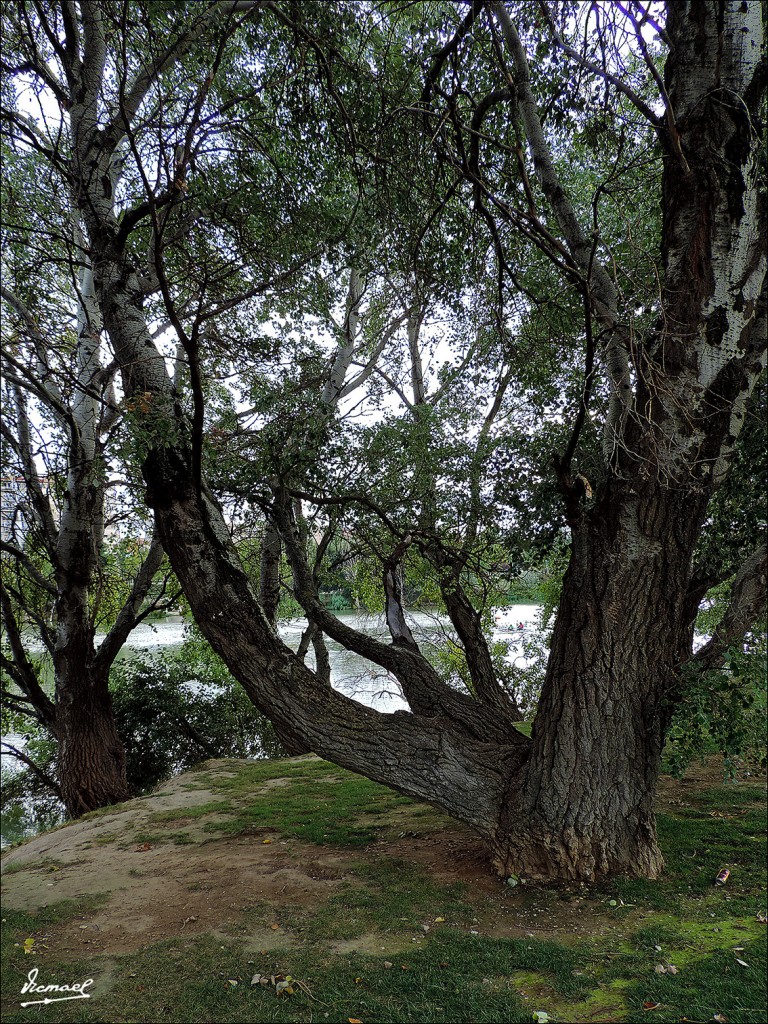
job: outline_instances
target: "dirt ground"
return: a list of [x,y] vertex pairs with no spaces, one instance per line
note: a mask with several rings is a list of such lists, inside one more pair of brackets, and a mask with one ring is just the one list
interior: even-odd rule
[[[96,817],[78,821],[34,838],[7,853],[2,860],[2,896],[4,908],[31,911],[59,902],[106,894],[100,908],[52,929],[46,939],[50,951],[68,957],[129,952],[164,939],[205,932],[230,936],[240,934],[245,913],[250,915],[246,941],[258,950],[287,946],[292,936],[281,925],[280,910],[297,906],[309,909],[326,901],[350,876],[350,868],[364,860],[391,858],[422,866],[440,883],[464,882],[479,913],[472,927],[484,935],[567,939],[603,933],[614,927],[615,916],[607,913],[604,901],[583,888],[562,889],[538,900],[534,892],[506,887],[491,872],[476,836],[458,824],[378,842],[361,851],[306,845],[267,827],[252,830],[248,836],[222,837],[203,830],[217,816],[213,811],[203,817],[178,819],[160,826],[148,819],[158,812],[197,807],[222,798],[209,788],[216,774],[231,771],[231,762],[208,762],[203,770],[178,776],[148,796]],[[697,768],[681,781],[664,780],[659,796],[659,807],[684,805],[693,789],[723,781],[716,768]],[[169,834],[184,829],[186,845],[139,840],[143,833],[156,835],[166,829]],[[365,949],[370,936],[353,940],[354,948]],[[253,928],[253,910],[260,910],[261,927]]]

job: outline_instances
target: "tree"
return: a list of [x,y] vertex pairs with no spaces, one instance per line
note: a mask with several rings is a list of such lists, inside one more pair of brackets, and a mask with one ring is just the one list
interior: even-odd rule
[[[492,3],[358,6],[223,2],[180,6],[181,24],[154,4],[120,7],[83,1],[16,18],[17,74],[30,74],[66,109],[68,174],[93,269],[95,295],[131,401],[147,493],[162,541],[202,632],[284,740],[450,811],[486,837],[500,873],[575,879],[622,872],[655,878],[663,867],[651,807],[665,733],[690,651],[698,601],[694,560],[712,497],[725,480],[766,349],[765,201],[759,153],[765,88],[764,26],[758,2],[574,5]],[[467,693],[446,685],[402,628],[395,575],[389,581],[391,645],[363,637],[330,614],[319,599],[296,502],[302,480],[316,480],[330,419],[305,454],[310,467],[289,474],[280,462],[251,489],[274,523],[291,561],[295,591],[315,628],[394,673],[412,710],[383,716],[340,695],[283,645],[251,587],[204,471],[200,366],[206,350],[201,323],[259,292],[278,302],[280,280],[312,297],[301,277],[308,266],[354,267],[385,279],[388,238],[360,239],[384,206],[406,195],[399,160],[416,194],[427,198],[426,180],[442,182],[430,211],[418,203],[408,230],[444,254],[452,236],[429,230],[456,209],[488,240],[482,260],[430,262],[430,278],[460,298],[491,274],[497,283],[499,332],[525,324],[543,344],[559,314],[569,368],[583,346],[581,388],[566,373],[553,386],[569,427],[551,465],[572,542],[547,672],[530,740],[514,728],[516,708],[487,666],[462,576],[467,550],[446,532],[444,514],[422,516],[416,542],[441,572],[476,685]],[[237,165],[261,201],[273,170],[287,202],[291,179],[304,187],[287,223],[307,225],[307,237],[255,251],[219,234],[222,208],[201,207],[209,185],[191,183],[191,152],[204,124],[215,122],[218,151],[242,152],[242,125],[250,118],[261,126],[259,158]],[[750,554],[736,574],[730,608],[706,656],[712,664],[764,606],[765,546]],[[189,413],[151,334],[158,311],[164,308],[189,357],[193,401]],[[392,536],[391,571],[415,535],[364,494],[305,492],[304,500],[370,509]],[[661,222],[635,225],[641,236],[633,248],[617,203],[625,175],[662,206]],[[108,169],[125,137],[132,155],[117,209]],[[321,125],[330,150],[310,165],[300,159],[302,124],[308,133]],[[148,239],[160,307],[147,308],[138,252]],[[199,254],[172,237],[188,199],[199,204],[188,232]],[[197,169],[211,181],[222,162],[214,147],[197,153]],[[163,172],[173,132],[184,137],[172,179]],[[341,246],[334,216],[355,195]],[[243,86],[243,67],[257,76],[258,105]],[[247,232],[258,228],[258,203],[242,210]],[[182,103],[177,81],[203,80]],[[278,60],[288,87],[282,93],[269,73]],[[346,184],[334,193],[327,175],[331,165]],[[591,479],[573,466],[577,457],[591,459]],[[426,511],[441,480],[428,476]],[[550,353],[534,356],[540,379]],[[517,361],[514,381],[530,370]]]
[[[116,726],[108,683],[110,669],[133,628],[151,612],[168,605],[163,585],[150,592],[164,555],[157,537],[120,552],[119,565],[110,565],[110,533],[126,514],[113,496],[120,414],[113,384],[116,368],[103,365],[101,350],[101,316],[95,299],[91,269],[82,257],[83,239],[63,218],[48,217],[41,206],[32,211],[24,207],[25,183],[42,169],[29,151],[12,162],[5,185],[4,282],[1,293],[5,305],[3,367],[3,477],[18,484],[3,505],[8,517],[2,540],[3,579],[0,588],[6,648],[2,654],[4,708],[17,716],[17,728],[27,719],[43,727],[56,744],[56,778],[41,769],[27,753],[3,744],[59,797],[72,816],[129,798],[124,745]],[[44,268],[52,249],[71,279],[53,280],[47,297],[28,286]],[[31,655],[26,648],[30,634],[39,642],[44,655]],[[34,233],[46,236],[46,257],[41,259]],[[97,627],[106,632],[98,643],[95,636]],[[53,692],[48,684],[51,659]]]

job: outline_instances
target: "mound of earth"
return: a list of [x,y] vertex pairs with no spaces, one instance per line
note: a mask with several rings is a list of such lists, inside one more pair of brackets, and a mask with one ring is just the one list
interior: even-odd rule
[[[351,877],[350,872],[363,861],[370,864],[394,859],[419,866],[442,884],[465,883],[478,913],[472,925],[486,935],[561,939],[599,933],[611,927],[604,903],[582,888],[560,890],[556,901],[505,887],[489,868],[486,853],[476,836],[459,824],[410,802],[385,814],[375,842],[358,849],[313,844],[282,834],[278,799],[273,824],[254,825],[235,835],[222,834],[216,828],[249,800],[240,792],[223,800],[220,782],[235,779],[254,762],[211,761],[162,785],[152,794],[100,812],[38,836],[5,853],[2,860],[2,895],[5,908],[30,912],[68,900],[98,901],[99,907],[53,930],[46,938],[52,950],[64,956],[100,953],[119,954],[183,934],[237,934],[244,915],[249,913],[248,942],[261,949],[284,947],[293,940],[279,923],[285,908],[319,906]],[[274,774],[260,786],[273,791],[292,784],[294,770],[320,759],[296,758],[273,763]],[[667,780],[660,795],[660,803],[683,804],[687,793],[705,780],[701,771],[681,783]],[[331,765],[322,785],[329,789],[340,779]],[[253,929],[253,909],[260,906],[262,926]],[[363,936],[353,942],[361,950],[372,940]]]

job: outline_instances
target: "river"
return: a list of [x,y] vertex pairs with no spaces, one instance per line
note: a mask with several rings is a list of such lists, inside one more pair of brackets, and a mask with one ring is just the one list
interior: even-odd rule
[[[331,670],[331,681],[334,689],[384,713],[408,708],[397,682],[389,673],[331,640],[327,640]],[[133,631],[126,646],[126,656],[180,647],[184,640],[186,624],[180,617],[169,617],[158,622],[140,625]],[[522,662],[521,632],[534,628],[538,620],[539,605],[514,605],[498,610],[493,638],[510,641],[510,660]],[[414,612],[406,616],[418,642],[425,647],[451,634],[450,624],[444,617],[426,612]],[[376,636],[386,642],[389,636],[382,617],[351,612],[341,612],[336,615],[348,625],[366,634]],[[306,619],[293,619],[280,622],[279,633],[286,644],[296,651],[306,624]],[[307,662],[313,667],[311,654]]]

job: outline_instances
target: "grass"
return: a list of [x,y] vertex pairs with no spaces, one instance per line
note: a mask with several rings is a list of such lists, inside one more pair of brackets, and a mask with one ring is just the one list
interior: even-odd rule
[[376,841],[387,826],[390,813],[397,808],[413,806],[412,801],[359,776],[341,770],[316,758],[303,758],[281,765],[286,777],[280,786],[265,789],[263,784],[275,778],[275,768],[266,762],[254,762],[246,766],[235,776],[215,776],[210,787],[239,801],[228,819],[204,825],[206,831],[228,835],[237,835],[268,830],[321,846],[362,847]]
[[282,911],[281,921],[285,927],[309,941],[320,942],[339,939],[348,940],[372,933],[385,937],[394,935],[425,936],[424,924],[431,930],[435,918],[443,918],[446,922],[468,926],[474,914],[473,906],[465,900],[466,887],[458,885],[438,885],[423,869],[403,861],[390,858],[382,858],[373,863],[363,863],[351,870],[356,881],[342,883],[338,892],[331,895],[323,906],[310,912],[294,908]]
[[[659,814],[657,820],[659,839],[666,861],[666,870],[661,880],[656,882],[634,879],[617,880],[612,888],[616,896],[628,903],[640,902],[661,909],[681,900],[698,901],[701,910],[708,911],[711,903],[718,907],[732,903],[731,912],[747,913],[753,904],[752,892],[766,875],[766,847],[763,839],[766,828],[766,813],[764,808],[754,809],[749,800],[745,807],[737,790],[731,790],[729,807],[741,809],[733,818],[713,818],[703,810],[692,814],[689,808],[682,809],[679,815]],[[732,876],[728,887],[714,889],[713,881],[723,867],[729,867]],[[749,893],[745,903],[743,893]]]
[[46,857],[38,860],[22,862],[17,862],[7,865],[3,871],[3,875],[12,875],[24,871],[55,872],[69,865],[54,858]]
[[176,808],[150,814],[147,820],[153,824],[159,823],[176,822],[182,820],[194,820],[208,816],[213,813],[230,813],[233,808],[231,801],[211,801],[196,806]]
[[[765,907],[764,792],[755,786],[720,786],[687,794],[690,804],[659,814],[659,836],[668,866],[661,881],[619,880],[581,890],[596,925],[591,933],[564,940],[493,937],[477,926],[506,900],[513,916],[543,908],[555,914],[560,900],[573,898],[565,889],[532,887],[491,897],[466,883],[444,884],[412,861],[362,847],[379,837],[428,831],[445,823],[435,812],[315,758],[288,762],[236,764],[230,774],[211,773],[210,787],[221,797],[205,806],[152,814],[149,822],[161,830],[140,832],[132,842],[200,842],[175,828],[182,821],[226,814],[226,820],[203,823],[209,834],[264,835],[292,839],[343,852],[344,870],[313,907],[251,901],[232,933],[184,935],[122,955],[101,953],[88,960],[70,960],[48,950],[46,938],[99,903],[76,902],[49,907],[36,916],[8,913],[3,920],[4,1023],[37,1019],[53,1022],[290,1022],[387,1024],[454,1021],[464,1024],[512,1024],[532,1021],[534,1011],[545,1011],[553,1022],[645,1022],[710,1021],[719,1013],[733,1024],[756,1024],[766,1019],[765,926],[755,918]],[[19,987],[31,967],[38,965],[42,979],[64,983],[94,976],[93,998],[86,1003],[59,1003],[31,1011],[19,1008]],[[295,994],[278,998],[272,985],[250,985],[254,975],[291,975]],[[258,949],[258,938],[270,921],[279,921],[280,948]],[[716,873],[726,865],[732,874],[726,886],[714,886]],[[24,939],[35,938],[33,954],[24,954]],[[677,967],[675,974],[657,972],[656,967]]]

